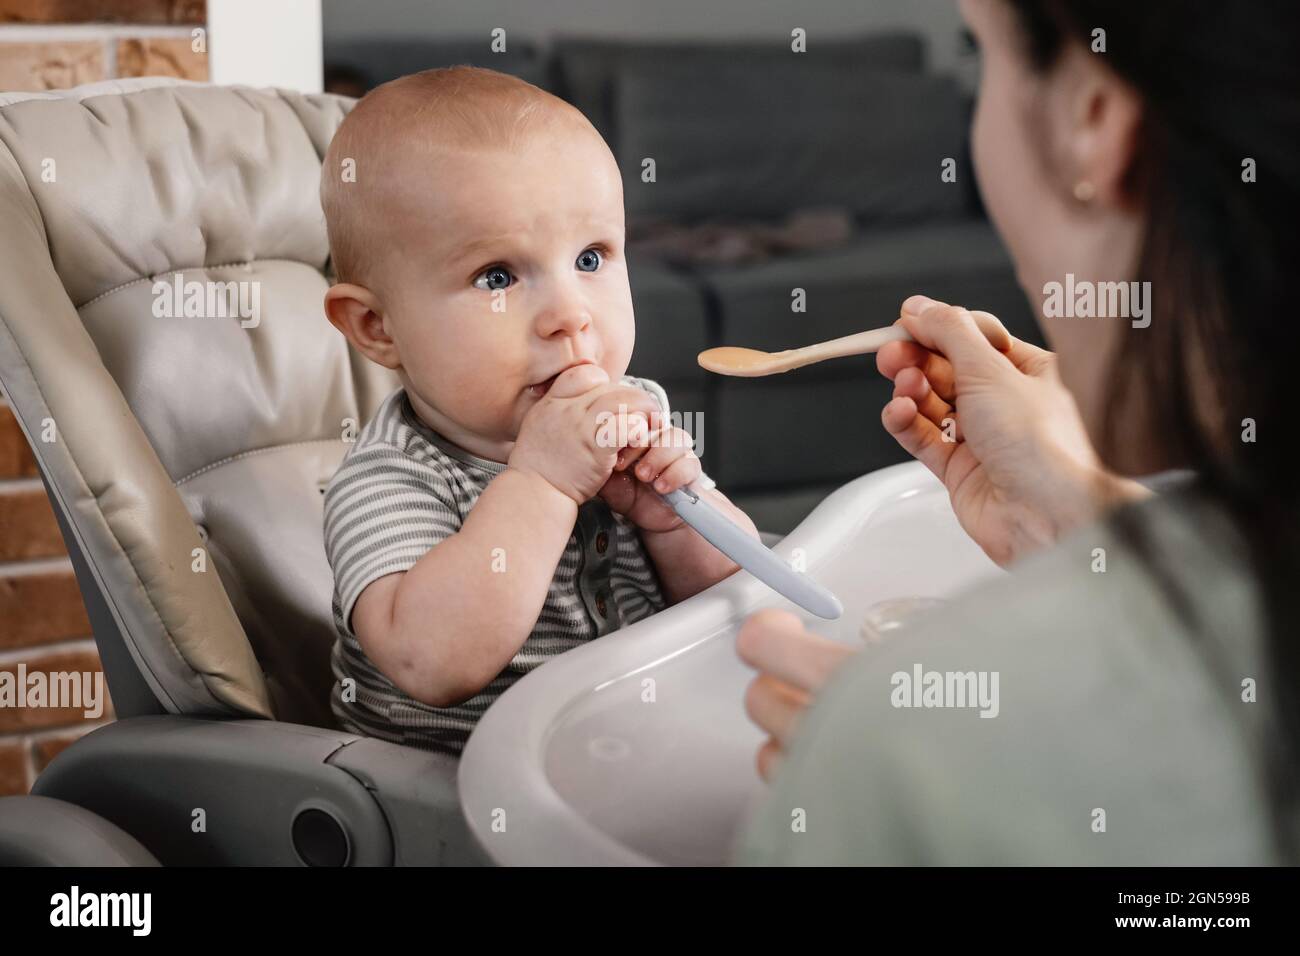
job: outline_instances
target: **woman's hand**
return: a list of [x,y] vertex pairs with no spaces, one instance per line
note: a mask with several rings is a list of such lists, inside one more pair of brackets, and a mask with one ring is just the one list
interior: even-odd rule
[[765,609],[748,617],[737,636],[737,651],[742,660],[760,672],[747,689],[744,702],[747,714],[769,737],[757,753],[757,769],[762,779],[771,780],[806,707],[829,678],[855,652],[852,648],[807,631],[795,614],[777,609]]
[[[915,296],[905,301],[900,322],[917,342],[891,342],[877,353],[878,369],[895,383],[894,397],[881,413],[885,425],[898,442],[944,482],[961,525],[998,564],[1008,564],[1025,552],[1052,542],[1066,531],[1095,519],[1107,506],[1149,493],[1141,486],[1107,473],[1094,452],[1075,402],[1058,377],[1054,354],[996,332],[997,318]],[[744,696],[747,715],[770,736],[757,754],[759,776],[771,780],[803,714],[823,685],[856,650],[808,631],[793,613],[769,608],[747,618],[737,637],[737,653],[759,672]],[[989,339],[1003,342],[1005,350],[993,347]]]
[[[900,322],[916,341],[889,343],[876,354],[879,371],[895,383],[894,396],[882,411],[883,424],[896,440],[944,483],[961,526],[997,564],[1005,566],[1031,550],[1050,544],[1067,531],[1091,522],[1114,503],[1148,494],[1139,484],[1116,477],[1103,468],[1092,446],[1074,399],[1058,377],[1055,354],[1011,337],[1008,351],[997,351],[978,329],[974,313],[915,295],[904,302]],[[997,321],[985,312],[977,314],[982,322]]]

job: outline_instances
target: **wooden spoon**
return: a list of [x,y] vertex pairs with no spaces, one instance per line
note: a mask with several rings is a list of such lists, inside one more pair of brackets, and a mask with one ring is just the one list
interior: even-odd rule
[[[700,353],[697,360],[700,367],[718,374],[743,377],[757,377],[781,373],[829,359],[877,352],[886,342],[914,340],[900,324],[887,327],[866,331],[800,348],[772,353],[755,349],[727,346],[710,349]],[[999,351],[1007,352],[1011,346],[1011,337],[999,320],[988,312],[971,312],[980,330]]]

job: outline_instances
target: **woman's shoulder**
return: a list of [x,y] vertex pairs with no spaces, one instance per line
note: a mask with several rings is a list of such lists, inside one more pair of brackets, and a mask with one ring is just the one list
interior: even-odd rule
[[[784,771],[749,827],[742,859],[752,862],[1140,863],[1261,862],[1267,857],[1267,833],[1253,744],[1261,714],[1242,682],[1259,678],[1260,611],[1229,522],[1196,499],[1173,496],[1150,501],[1106,523],[1084,530],[1016,567],[1012,573],[937,610],[898,640],[867,648],[833,677],[806,718]],[[821,815],[821,840],[787,837],[794,806],[808,813],[806,838]]]
[[[1032,556],[987,590],[964,595],[953,610],[969,615],[991,644],[1001,643],[1010,651],[1048,627],[1056,643],[1069,642],[1090,658],[1110,660],[1110,652],[1131,653],[1123,659],[1132,667],[1148,667],[1174,659],[1194,662],[1211,674],[1256,671],[1261,664],[1265,619],[1246,544],[1223,508],[1187,490],[1156,496],[1119,510],[1103,521],[1070,534],[1055,546]],[[994,624],[984,609],[1000,608],[1006,624]]]

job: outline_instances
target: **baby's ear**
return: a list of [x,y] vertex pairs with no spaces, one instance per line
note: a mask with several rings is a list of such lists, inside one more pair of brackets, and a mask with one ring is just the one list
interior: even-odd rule
[[357,351],[378,364],[391,369],[400,368],[401,362],[395,343],[384,327],[382,307],[375,295],[364,287],[348,283],[339,283],[330,287],[325,295],[324,308],[328,319],[348,340]]

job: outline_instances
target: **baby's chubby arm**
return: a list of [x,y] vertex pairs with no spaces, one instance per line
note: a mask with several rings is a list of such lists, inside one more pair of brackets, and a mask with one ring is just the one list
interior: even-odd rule
[[[475,695],[499,673],[518,650],[534,626],[576,518],[577,506],[536,475],[507,468],[485,488],[460,530],[435,545],[408,571],[379,578],[366,588],[354,604],[352,626],[366,654],[395,685],[416,700],[435,707],[453,706]],[[505,572],[494,571],[504,558]]]
[[459,530],[433,547],[408,571],[377,579],[357,598],[352,615],[353,628],[368,657],[405,693],[429,706],[448,707],[474,696],[508,664],[534,628],[576,520],[579,505],[595,495],[610,475],[618,449],[599,445],[596,423],[602,411],[614,412],[620,405],[650,414],[657,407],[652,396],[636,388],[611,386],[604,372],[593,366],[578,366],[564,373],[525,417],[505,470],[486,487]]

